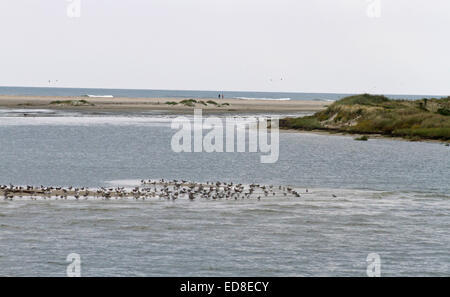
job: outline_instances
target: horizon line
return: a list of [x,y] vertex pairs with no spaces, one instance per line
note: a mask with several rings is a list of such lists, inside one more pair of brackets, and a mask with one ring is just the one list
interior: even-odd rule
[[127,90],[150,91],[179,91],[214,92],[232,92],[239,93],[237,92],[248,93],[266,93],[307,94],[329,94],[352,95],[365,94],[378,95],[411,96],[437,96],[441,97],[446,96],[450,96],[449,94],[423,94],[401,93],[383,93],[361,92],[321,92],[313,91],[315,92],[295,91],[274,91],[236,90],[215,90],[183,89],[164,89],[154,88],[156,89],[148,88],[127,88],[95,87],[70,87],[48,86],[26,86],[21,85],[17,86],[0,86],[0,88],[45,88],[49,89],[53,88],[64,89],[93,89],[116,90]]

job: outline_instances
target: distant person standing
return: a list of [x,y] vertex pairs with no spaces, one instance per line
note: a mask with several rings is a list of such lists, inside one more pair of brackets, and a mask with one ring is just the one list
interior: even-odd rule
[[218,97],[219,100],[221,98],[221,94],[219,92]]

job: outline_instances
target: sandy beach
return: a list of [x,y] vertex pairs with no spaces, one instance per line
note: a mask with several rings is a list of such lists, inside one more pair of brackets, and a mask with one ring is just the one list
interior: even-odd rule
[[[194,99],[208,104],[206,105],[198,103],[193,106],[188,106],[179,102],[190,98],[183,99],[177,98],[129,98],[125,97],[103,98],[78,97],[48,96],[22,96],[0,95],[0,107],[9,108],[50,109],[75,110],[110,111],[140,111],[165,110],[175,112],[190,112],[195,108],[200,108],[207,112],[282,112],[312,111],[312,112],[324,109],[329,102],[309,100],[288,100],[284,101],[268,100],[221,99],[214,98],[206,99]],[[55,101],[69,101],[74,102],[55,103]],[[81,100],[87,101],[87,103],[78,105]],[[206,103],[210,100],[216,102],[217,104]],[[167,102],[175,102],[178,104],[167,104]]]

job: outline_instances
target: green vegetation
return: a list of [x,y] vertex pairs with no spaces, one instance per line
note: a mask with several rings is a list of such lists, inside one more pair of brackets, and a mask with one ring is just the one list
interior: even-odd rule
[[365,135],[355,138],[354,139],[354,140],[359,141],[368,141],[369,138],[366,136]]
[[85,100],[58,100],[50,102],[51,105],[63,105],[80,106],[93,106],[95,105]]
[[382,95],[377,95],[361,94],[363,95],[358,95],[346,97],[334,103],[336,104],[343,105],[370,105],[372,106],[378,104],[384,103],[390,101],[388,98]]
[[437,114],[438,113],[445,116],[450,116],[450,109],[446,108],[441,108],[437,110]]
[[220,105],[218,103],[212,100],[208,100],[207,102],[208,104],[217,105],[215,106]]
[[286,128],[289,129],[312,130],[321,129],[323,128],[321,124],[318,119],[317,119],[313,116],[307,116],[305,117],[281,119],[280,120],[280,127]]
[[313,130],[321,130],[361,134],[379,134],[390,136],[402,137],[415,140],[427,139],[450,140],[450,97],[438,99],[433,98],[429,99],[425,98],[420,100],[392,100],[382,96],[375,96],[367,94],[361,94],[344,98],[332,104],[322,111],[318,112],[312,116],[297,118],[288,118],[280,120],[280,127],[290,129]]
[[181,101],[180,100],[180,104],[184,104],[186,106],[193,107],[196,105],[194,104],[198,102],[197,101],[193,99],[186,99]]
[[204,101],[192,99],[184,99],[179,102],[171,101],[164,102],[168,105],[173,105],[182,104],[189,107],[195,107],[196,104],[200,104],[204,106],[208,106],[208,104],[213,105],[217,107],[228,106],[230,106],[230,104],[228,103],[219,104],[216,102],[212,100]]

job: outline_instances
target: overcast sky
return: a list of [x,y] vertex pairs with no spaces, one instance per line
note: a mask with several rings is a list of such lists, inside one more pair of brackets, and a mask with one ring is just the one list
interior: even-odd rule
[[245,90],[270,91],[413,94],[450,95],[450,0],[379,0],[382,9],[378,12],[376,0],[81,0],[80,17],[68,17],[77,15],[77,9],[67,10],[71,2],[64,0],[0,0],[0,86],[42,86],[210,90]]

